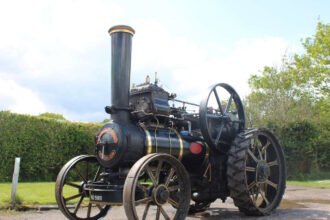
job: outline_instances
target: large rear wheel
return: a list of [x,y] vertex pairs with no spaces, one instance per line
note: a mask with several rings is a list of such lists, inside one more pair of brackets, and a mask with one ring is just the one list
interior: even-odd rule
[[278,207],[281,201],[285,190],[286,182],[285,183],[286,178],[284,154],[275,136],[269,131],[265,129],[255,129],[238,135],[234,141],[229,151],[227,174],[228,180],[228,186],[230,190],[230,196],[234,199],[234,204],[238,207],[240,211],[248,215],[258,216],[271,214],[270,213]]

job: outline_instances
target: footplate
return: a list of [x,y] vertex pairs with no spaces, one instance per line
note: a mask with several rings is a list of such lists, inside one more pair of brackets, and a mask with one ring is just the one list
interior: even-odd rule
[[89,194],[90,201],[91,203],[117,205],[122,205],[123,201],[122,196],[123,198],[123,185],[113,185],[101,183],[87,183],[84,188]]

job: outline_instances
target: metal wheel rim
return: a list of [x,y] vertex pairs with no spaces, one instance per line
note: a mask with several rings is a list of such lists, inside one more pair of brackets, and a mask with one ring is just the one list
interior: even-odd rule
[[[88,172],[88,163],[93,163],[98,164],[96,157],[91,155],[81,155],[72,159],[63,166],[57,177],[55,189],[56,200],[59,207],[63,214],[70,219],[76,219],[80,220],[89,219],[98,219],[106,215],[110,207],[109,205],[95,205],[98,209],[99,213],[92,215],[93,208],[93,204],[89,202],[86,208],[86,217],[78,216],[78,213],[81,209],[83,205],[84,200],[90,197],[83,189],[83,185],[79,185],[74,182],[68,182],[66,181],[69,174],[73,169],[77,170],[77,175],[81,177],[84,180],[81,182],[87,183],[88,177],[92,174],[87,173],[84,177],[84,173],[80,170],[75,169],[79,163],[86,162],[87,171]],[[65,197],[63,190],[65,185],[68,185],[74,188],[78,189],[78,193],[75,194],[69,197]],[[72,207],[66,203],[78,198],[79,198],[78,202]],[[101,167],[99,166],[98,170],[93,176],[93,180],[95,180],[99,177]],[[73,213],[69,210],[73,208]]]
[[[234,89],[234,88],[229,85],[225,83],[220,83],[214,85],[209,88],[209,91],[205,99],[201,101],[199,112],[201,131],[204,138],[208,144],[213,150],[216,149],[219,143],[223,129],[226,125],[225,121],[221,119],[221,117],[225,118],[228,114],[229,108],[233,101],[236,106],[239,120],[232,123],[238,123],[238,129],[237,133],[243,131],[245,127],[245,115],[243,105],[241,100],[238,94]],[[210,130],[208,121],[209,119],[208,111],[207,107],[212,93],[215,95],[216,99],[221,115],[219,118],[220,130],[215,138],[210,134]],[[224,110],[221,104],[221,100],[216,90],[217,87],[221,87],[225,89],[230,95],[230,97]]]
[[[152,154],[141,158],[131,169],[124,184],[124,207],[128,219],[147,219],[150,209],[155,205],[157,210],[156,209],[155,219],[185,219],[189,209],[190,197],[190,186],[189,177],[182,164],[175,158],[166,154]],[[169,195],[169,199],[163,204],[159,204],[159,202],[155,200],[155,193],[160,186],[168,187]],[[143,175],[147,175],[151,179],[152,183],[149,187],[141,186],[139,179]],[[149,195],[145,194],[143,198],[136,201],[136,192],[137,186],[144,189],[143,191]],[[168,171],[168,175],[164,177],[163,175],[166,165],[171,165],[171,167]],[[176,210],[175,213],[168,213],[168,209],[164,209],[170,205]],[[136,206],[140,205],[143,204],[143,207],[139,211],[143,210],[143,212],[138,213]],[[152,171],[155,167],[151,164],[157,164],[156,172]],[[181,197],[173,198],[177,192]]]

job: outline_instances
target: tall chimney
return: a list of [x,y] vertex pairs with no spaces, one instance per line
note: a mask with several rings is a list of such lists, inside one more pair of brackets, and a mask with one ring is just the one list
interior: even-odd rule
[[129,121],[129,103],[130,81],[131,60],[132,42],[132,38],[135,32],[133,28],[123,25],[116,25],[118,26],[111,27],[108,31],[111,37],[111,96],[112,104],[110,112],[113,120],[119,122],[123,122],[125,123]]

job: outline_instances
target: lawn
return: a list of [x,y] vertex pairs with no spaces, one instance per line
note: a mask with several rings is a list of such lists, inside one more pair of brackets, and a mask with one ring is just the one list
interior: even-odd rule
[[330,180],[313,180],[311,181],[287,181],[287,185],[296,186],[315,187],[318,188],[325,188],[330,189]]
[[[56,204],[55,195],[55,182],[40,182],[38,183],[19,183],[17,191],[18,199],[22,205],[37,205],[52,204]],[[322,180],[318,181],[314,180],[312,181],[287,181],[287,185],[301,186],[322,188],[326,188],[330,189],[330,180]],[[11,183],[0,183],[0,208],[8,207],[10,203],[11,189]],[[68,189],[69,193],[71,193],[71,189]]]
[[[22,205],[27,205],[50,204],[56,204],[55,197],[55,183],[53,182],[44,182],[40,183],[20,183],[18,184],[17,193],[18,199]],[[9,205],[10,204],[11,194],[11,184],[9,183],[0,183],[0,207],[5,207]]]

